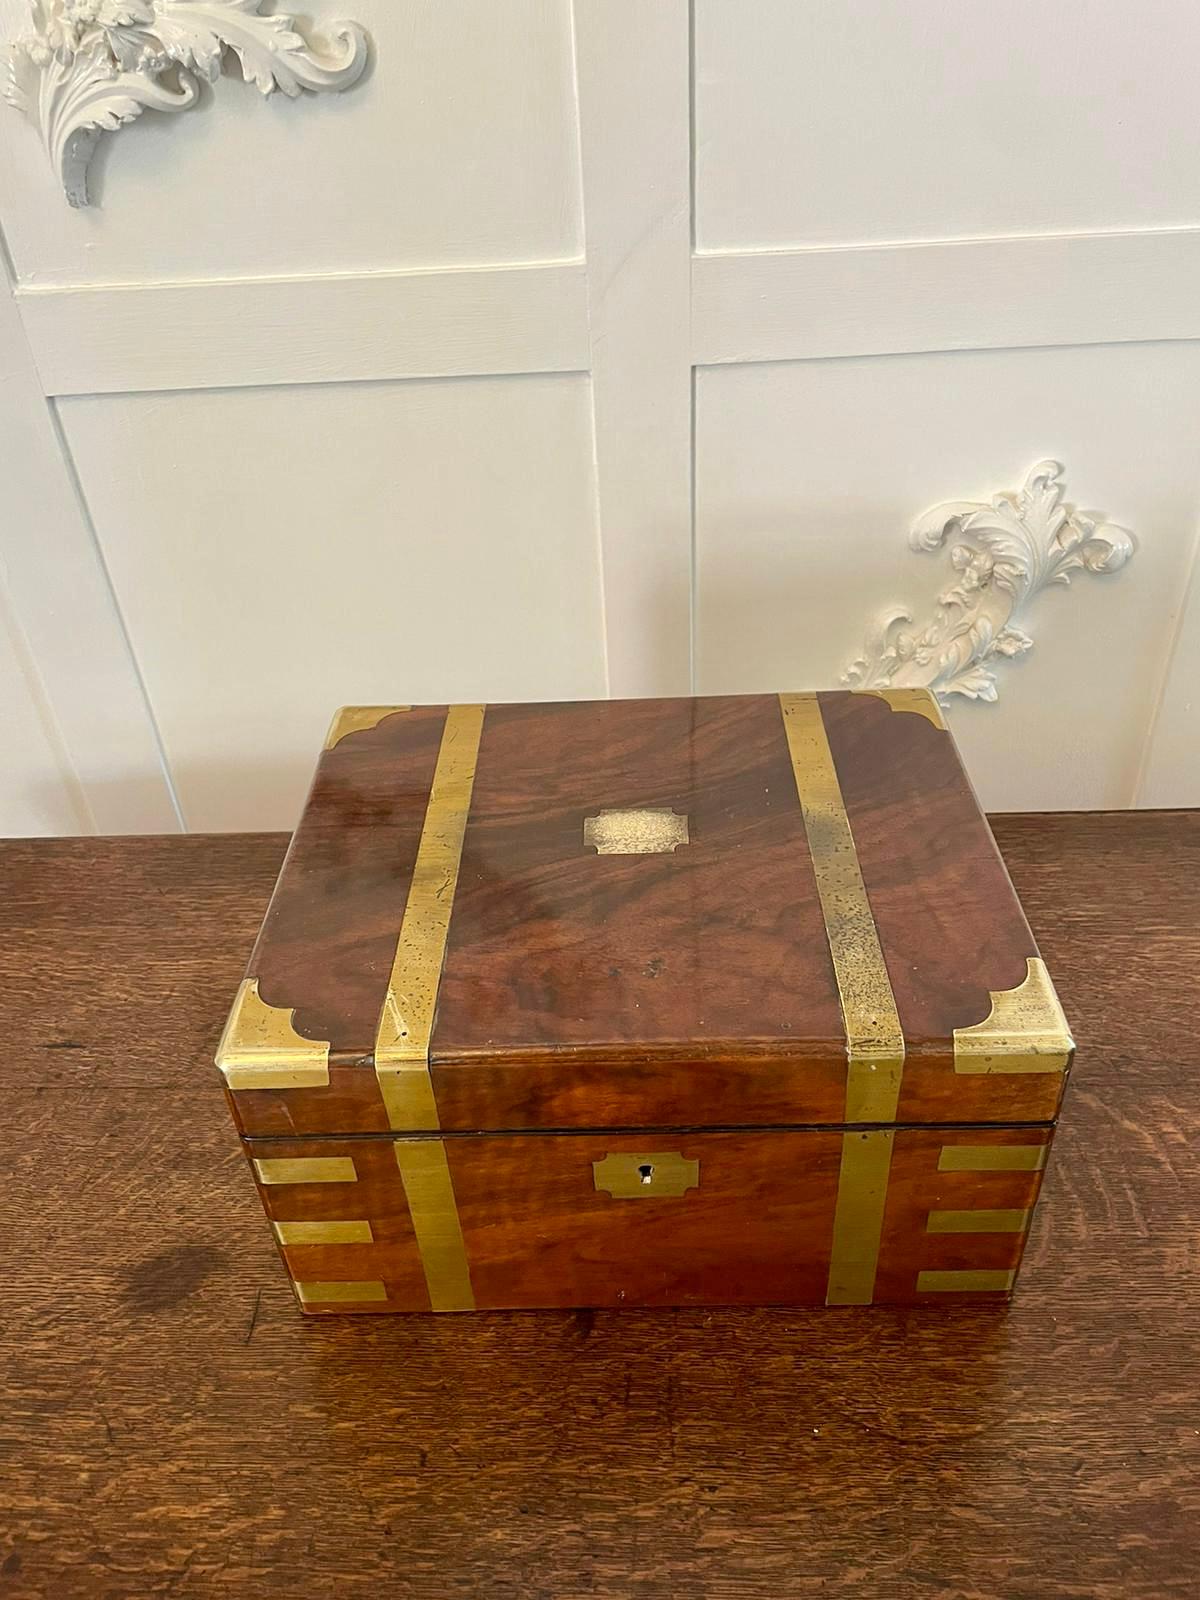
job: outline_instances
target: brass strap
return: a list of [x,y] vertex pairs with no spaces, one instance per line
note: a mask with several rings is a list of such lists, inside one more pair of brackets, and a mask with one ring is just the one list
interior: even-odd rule
[[[430,1070],[430,1047],[484,719],[483,705],[451,706],[447,716],[390,977],[376,1032],[375,1069],[390,1127],[399,1132],[436,1131],[440,1126]],[[469,1267],[443,1140],[397,1141],[395,1150],[433,1311],[474,1310]]]
[[294,1289],[301,1304],[350,1302],[361,1303],[385,1302],[389,1296],[383,1281],[301,1281],[293,1279]]
[[873,1299],[895,1133],[893,1129],[848,1131],[843,1134],[826,1300],[829,1305],[869,1305]]
[[253,1166],[259,1183],[265,1185],[295,1185],[317,1183],[354,1183],[359,1180],[354,1160],[348,1157],[315,1156],[304,1158],[275,1158],[253,1159]]
[[375,1069],[391,1129],[402,1132],[437,1130],[439,1123],[429,1068],[430,1045],[484,717],[483,705],[464,705],[449,708],[388,985],[375,1035]]
[[408,1204],[433,1312],[475,1310],[475,1304],[467,1257],[444,1142],[438,1139],[397,1140],[395,1153]]
[[963,1210],[930,1210],[926,1226],[928,1233],[1023,1233],[1028,1231],[1032,1214],[1031,1208],[1008,1209],[971,1208]]
[[1018,1145],[1006,1144],[944,1145],[939,1152],[938,1170],[944,1172],[1012,1171],[1039,1172],[1045,1168],[1050,1144]]
[[[845,1120],[849,1123],[889,1123],[896,1117],[904,1060],[904,1037],[817,696],[780,695],[783,721],[804,822],[842,1013],[848,1063]],[[874,1134],[848,1133],[844,1136],[833,1235],[827,1302],[831,1304],[866,1304],[872,1301],[894,1138],[890,1131]]]
[[1015,1283],[1016,1269],[956,1269],[952,1270],[924,1270],[918,1272],[916,1289],[919,1294],[938,1292],[963,1293],[1010,1293]]

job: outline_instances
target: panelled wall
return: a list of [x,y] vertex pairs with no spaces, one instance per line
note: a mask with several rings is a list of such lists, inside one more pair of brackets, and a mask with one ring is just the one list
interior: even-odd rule
[[[1137,551],[1118,573],[1082,572],[1032,598],[1020,621],[1034,648],[998,666],[995,705],[951,697],[950,715],[985,802],[996,808],[1200,804],[1194,684],[1200,675],[1200,582],[1191,581],[1200,511],[1200,144],[1191,83],[1200,19],[1188,0],[965,7],[948,0],[411,0],[346,0],[302,9],[315,24],[349,13],[373,40],[368,74],[345,94],[260,97],[232,68],[184,115],[148,114],[100,143],[88,210],[70,209],[32,129],[0,107],[0,581],[0,692],[6,754],[0,832],[279,828],[292,824],[329,714],[336,704],[730,691],[836,684],[887,610],[927,619],[957,575],[948,550],[913,553],[908,530],[929,506],[1016,492],[1036,462],[1061,462],[1065,499],[1134,533]],[[3,38],[23,31],[27,0],[0,0]]]

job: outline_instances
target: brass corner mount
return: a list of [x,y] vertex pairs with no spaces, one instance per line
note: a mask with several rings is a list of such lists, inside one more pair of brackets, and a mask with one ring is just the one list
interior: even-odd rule
[[975,1025],[954,1030],[955,1070],[960,1073],[1052,1073],[1066,1070],[1075,1047],[1068,1025],[1044,962],[1038,957],[1027,958],[1027,974],[1022,983],[1013,989],[991,993],[991,1009],[987,1017]]
[[305,1038],[293,1027],[294,1010],[271,1006],[260,997],[258,978],[246,978],[240,986],[215,1057],[231,1091],[329,1086],[329,1042]]

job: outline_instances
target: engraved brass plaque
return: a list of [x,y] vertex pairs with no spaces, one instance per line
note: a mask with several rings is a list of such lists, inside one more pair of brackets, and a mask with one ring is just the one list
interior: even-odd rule
[[635,1198],[648,1199],[678,1197],[699,1185],[699,1159],[685,1159],[679,1152],[614,1152],[592,1163],[596,1191],[608,1192],[613,1198]]
[[584,819],[583,844],[595,849],[598,854],[642,854],[674,852],[678,846],[689,844],[689,818],[670,809],[606,809]]

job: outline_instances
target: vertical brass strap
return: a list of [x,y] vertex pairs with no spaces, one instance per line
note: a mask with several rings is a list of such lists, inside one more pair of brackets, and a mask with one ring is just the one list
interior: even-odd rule
[[[375,1070],[391,1128],[400,1132],[437,1131],[439,1122],[430,1069],[430,1047],[484,719],[482,704],[449,708],[388,985],[375,1036]],[[474,1310],[469,1268],[444,1142],[437,1139],[398,1141],[395,1150],[433,1311]]]
[[475,1304],[465,1247],[444,1142],[438,1139],[396,1141],[395,1154],[408,1203],[430,1299],[431,1309],[436,1312],[474,1310]]
[[847,1131],[843,1136],[827,1292],[827,1305],[870,1304],[873,1298],[895,1132],[888,1130]]
[[[885,1123],[895,1121],[904,1061],[904,1038],[818,699],[811,695],[780,695],[780,705],[838,991],[844,1027],[848,1067],[845,1118],[848,1123]],[[829,1304],[866,1304],[872,1301],[894,1134],[886,1132],[844,1135],[827,1296]]]
[[378,1023],[375,1045],[375,1069],[391,1128],[404,1132],[438,1129],[439,1123],[429,1069],[429,1051],[484,717],[483,705],[464,705],[449,708],[387,990]]

